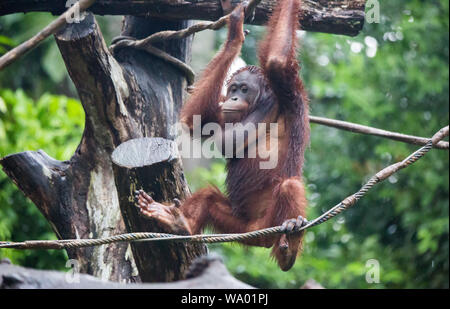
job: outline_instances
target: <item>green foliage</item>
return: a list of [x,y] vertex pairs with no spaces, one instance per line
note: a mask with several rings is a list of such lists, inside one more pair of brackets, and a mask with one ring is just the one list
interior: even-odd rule
[[[21,90],[14,91],[8,90],[0,90],[0,157],[20,151],[44,149],[50,155],[60,160],[67,160],[74,152],[79,142],[84,124],[84,113],[78,101],[66,97],[47,94],[42,95],[39,100],[35,101],[29,97]],[[5,174],[0,170],[0,239],[4,240],[11,239],[18,241],[33,239],[55,239],[55,236],[46,220],[33,204],[27,199],[23,195]],[[9,257],[14,263],[39,268],[62,268],[66,260],[64,251],[57,250],[20,251],[1,249],[0,257]]]
[[196,168],[195,170],[187,174],[186,176],[190,185],[190,190],[195,191],[208,185],[213,185],[218,187],[223,193],[225,190],[225,183],[226,175],[225,164],[225,160],[217,160],[212,163],[208,169],[201,167]]
[[[75,97],[76,93],[75,89],[69,79],[64,63],[63,59],[53,38],[49,37],[40,44],[31,52],[21,57],[20,61],[15,62],[4,69],[0,75],[0,88],[25,89],[30,96],[37,98],[45,92],[60,93]],[[38,12],[30,14],[25,14],[19,13],[0,17],[0,56],[16,45],[25,41],[30,38],[56,18],[51,13]],[[120,16],[110,16],[106,17],[98,16],[96,18],[102,29],[105,40],[109,43],[114,33],[119,33],[120,25]]]

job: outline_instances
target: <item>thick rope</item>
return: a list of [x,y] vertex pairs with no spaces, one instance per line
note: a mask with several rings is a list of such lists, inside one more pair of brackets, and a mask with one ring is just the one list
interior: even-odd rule
[[[184,38],[201,31],[208,30],[218,30],[225,26],[228,18],[231,13],[230,13],[213,22],[200,22],[190,27],[177,31],[162,31],[151,35],[141,40],[136,41],[138,45],[145,45],[158,42],[174,39],[180,39]],[[249,0],[245,11],[246,19],[254,18],[255,9],[257,5],[262,1],[260,0]]]
[[118,49],[126,47],[131,47],[137,49],[142,50],[171,64],[175,67],[179,69],[185,76],[187,81],[188,86],[193,85],[195,78],[195,73],[191,67],[182,61],[159,49],[149,44],[140,44],[141,40],[136,40],[135,38],[127,36],[119,36],[114,38],[110,47],[110,51],[114,54],[116,54]]
[[[162,31],[151,35],[143,39],[138,40],[132,37],[126,36],[119,36],[114,39],[110,47],[110,51],[114,54],[119,48],[129,47],[145,51],[150,54],[159,58],[171,64],[182,72],[185,76],[187,81],[189,91],[193,90],[189,88],[194,84],[195,77],[195,73],[191,67],[182,61],[151,45],[154,43],[174,39],[182,39],[201,31],[209,29],[210,30],[218,30],[225,26],[229,17],[230,13],[213,22],[201,22],[187,28],[177,31]],[[253,18],[254,10],[261,0],[250,0],[246,9],[246,18]]]
[[[239,241],[276,234],[284,233],[282,226],[277,226],[245,233],[227,234],[195,235],[178,235],[146,232],[122,234],[98,239],[47,240],[41,241],[37,240],[21,242],[0,242],[0,248],[31,249],[60,249],[75,248],[95,246],[119,242],[152,241],[196,242],[205,243],[213,243]],[[416,151],[402,161],[391,165],[385,168],[370,178],[368,182],[362,186],[360,190],[348,197],[332,208],[320,216],[309,222],[300,228],[295,233],[302,231],[313,226],[316,226],[325,222],[336,216],[353,205],[378,183],[383,181],[401,169],[406,168],[420,159],[433,148],[433,146],[444,138],[449,135],[449,126],[446,126],[437,132],[432,138],[428,140],[427,144]]]

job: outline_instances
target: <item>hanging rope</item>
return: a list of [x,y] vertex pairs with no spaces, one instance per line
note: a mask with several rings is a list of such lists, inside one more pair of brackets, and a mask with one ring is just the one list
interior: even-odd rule
[[113,39],[110,47],[110,51],[115,55],[116,55],[118,49],[126,47],[131,47],[137,49],[142,50],[167,62],[171,64],[175,67],[179,69],[185,76],[187,81],[188,86],[193,85],[195,78],[195,73],[191,67],[182,61],[159,49],[149,44],[142,44],[140,40],[136,40],[135,38],[127,36],[118,36]]
[[[114,54],[121,48],[129,47],[145,51],[150,54],[159,58],[171,64],[178,69],[185,75],[188,85],[188,91],[192,91],[189,86],[193,85],[195,78],[195,73],[189,65],[161,50],[151,45],[158,42],[175,39],[182,39],[201,31],[209,29],[210,30],[218,30],[225,26],[230,13],[213,22],[201,22],[187,28],[177,31],[163,31],[155,33],[143,39],[138,40],[135,38],[128,36],[119,36],[114,38],[109,49]],[[262,0],[250,0],[245,11],[247,20],[249,18],[253,18],[255,8]]]
[[[281,226],[277,226],[245,233],[227,234],[193,235],[178,235],[147,232],[122,234],[98,239],[49,240],[40,241],[38,240],[19,242],[0,242],[0,248],[31,249],[62,249],[88,247],[120,242],[155,241],[190,242],[212,243],[240,241],[277,234],[284,233]],[[324,223],[342,212],[352,206],[376,185],[400,170],[409,166],[421,158],[432,149],[434,145],[449,135],[449,125],[440,130],[422,147],[400,162],[391,165],[378,172],[373,176],[362,186],[360,190],[348,197],[332,208],[320,216],[309,222],[299,229],[297,233],[308,228]]]

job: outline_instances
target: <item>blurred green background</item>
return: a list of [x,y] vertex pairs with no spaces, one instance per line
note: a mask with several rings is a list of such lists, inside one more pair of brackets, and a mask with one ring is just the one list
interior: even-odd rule
[[[423,159],[377,186],[353,208],[329,222],[308,230],[303,254],[290,272],[282,272],[270,258],[268,249],[243,247],[236,244],[214,245],[209,248],[222,255],[227,266],[237,278],[257,287],[274,288],[297,288],[311,278],[328,288],[449,288],[449,152],[434,149]],[[381,19],[379,24],[366,24],[363,31],[355,38],[317,33],[300,33],[302,73],[311,101],[311,114],[349,121],[403,133],[428,137],[449,123],[449,4],[447,0],[421,1],[394,0],[380,3]],[[14,152],[43,149],[50,155],[61,160],[69,159],[80,140],[84,124],[82,109],[53,39],[48,39],[45,43],[0,73],[0,157]],[[403,158],[419,147],[374,137],[360,135],[312,124],[311,144],[306,153],[305,174],[309,203],[308,218],[314,218],[357,190],[365,180],[382,168]],[[0,170],[0,240],[56,239],[49,225],[30,201],[25,197]],[[34,13],[0,17],[0,54],[28,38],[54,18],[50,14]],[[35,268],[63,269],[67,258],[63,251],[16,251],[2,249],[0,257],[9,257],[13,263]],[[197,35],[194,41],[193,66],[199,72],[225,39],[226,29]],[[187,173],[192,191],[213,182],[222,188],[225,179],[224,160],[217,160],[207,167],[199,167]],[[256,64],[257,41],[264,35],[264,27],[248,26],[251,31],[245,42],[242,57],[248,64]],[[98,17],[107,44],[120,28],[120,17]],[[380,266],[380,283],[366,283],[366,261],[376,259]],[[211,49],[203,48],[210,43]]]

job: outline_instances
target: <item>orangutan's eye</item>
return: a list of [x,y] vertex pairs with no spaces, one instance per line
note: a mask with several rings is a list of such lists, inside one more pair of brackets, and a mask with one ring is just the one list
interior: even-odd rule
[[247,93],[248,89],[247,85],[242,85],[241,87],[241,91],[244,93]]

